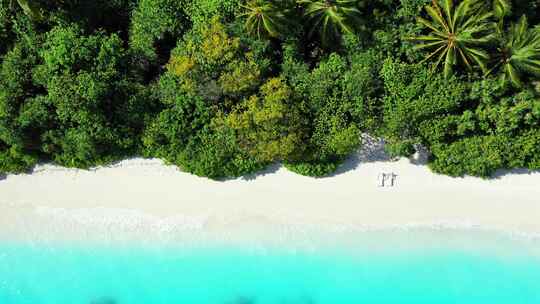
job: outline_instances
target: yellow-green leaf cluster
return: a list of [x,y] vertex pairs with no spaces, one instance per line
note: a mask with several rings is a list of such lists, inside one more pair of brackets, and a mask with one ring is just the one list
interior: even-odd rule
[[229,35],[225,27],[218,18],[213,18],[210,23],[202,26],[189,35],[185,39],[173,53],[167,66],[167,71],[178,78],[181,90],[190,94],[212,95],[210,99],[215,99],[230,102],[230,99],[238,98],[248,91],[257,88],[260,83],[261,71],[252,52],[243,52],[239,38]]
[[281,78],[272,78],[261,87],[259,95],[254,95],[244,100],[238,108],[226,117],[226,124],[236,131],[239,143],[242,148],[262,161],[272,161],[293,158],[299,154],[302,141],[305,136],[301,116],[298,107],[291,103],[292,91]]

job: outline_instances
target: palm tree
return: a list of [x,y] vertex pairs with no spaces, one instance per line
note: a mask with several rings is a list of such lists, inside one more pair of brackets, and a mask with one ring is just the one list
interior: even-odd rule
[[514,87],[521,88],[523,84],[521,79],[524,74],[540,78],[540,30],[529,28],[526,16],[522,16],[516,24],[511,24],[509,28],[506,32],[500,28],[498,30],[500,41],[500,47],[498,48],[497,63],[494,68],[500,67],[502,80],[505,82],[509,80]]
[[278,4],[273,1],[265,0],[250,0],[244,5],[241,6],[246,10],[241,16],[246,17],[245,26],[247,31],[259,38],[268,36],[276,38],[283,34],[286,27],[287,21],[286,12],[287,10],[283,3]]
[[511,15],[511,2],[508,0],[493,0],[493,11],[495,16],[500,20],[507,16]]
[[312,35],[317,29],[319,32],[323,43],[327,44],[334,38],[339,37],[341,33],[353,33],[356,25],[360,23],[360,17],[361,13],[358,8],[359,0],[298,0],[297,2],[304,6],[304,14],[310,21],[313,26],[309,34]]
[[41,20],[43,17],[39,6],[36,0],[16,0],[19,5],[23,10],[24,13],[29,17],[34,20]]
[[432,0],[432,4],[424,7],[431,20],[428,20],[421,17],[417,18],[418,22],[431,30],[430,34],[417,36],[409,39],[422,43],[416,49],[430,49],[431,53],[421,62],[427,61],[433,58],[437,58],[433,68],[437,68],[444,59],[444,74],[447,78],[451,73],[454,67],[459,60],[468,70],[472,70],[474,64],[478,65],[483,71],[487,71],[486,64],[490,55],[482,48],[493,41],[496,37],[492,20],[493,13],[487,10],[483,0],[463,0],[456,6],[454,6],[453,0],[444,0],[442,9],[437,0]]

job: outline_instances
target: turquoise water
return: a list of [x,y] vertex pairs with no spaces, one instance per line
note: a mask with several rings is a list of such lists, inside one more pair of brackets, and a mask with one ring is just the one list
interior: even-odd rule
[[211,304],[229,303],[324,304],[400,303],[475,304],[540,304],[540,259],[521,253],[521,248],[511,248],[503,253],[492,254],[488,252],[446,248],[402,251],[390,250],[367,254],[350,253],[346,250],[325,251],[259,250],[228,246],[208,248],[116,247],[17,244],[0,242],[0,304],[111,304]]

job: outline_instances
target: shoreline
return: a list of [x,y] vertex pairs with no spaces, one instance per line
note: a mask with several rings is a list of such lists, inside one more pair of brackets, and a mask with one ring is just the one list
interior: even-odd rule
[[[488,180],[473,177],[455,178],[434,174],[422,162],[422,156],[416,154],[416,160],[402,158],[396,161],[389,161],[382,151],[382,143],[373,142],[351,158],[335,176],[317,179],[298,175],[278,166],[273,166],[266,171],[256,175],[223,181],[214,181],[185,173],[156,159],[135,159],[125,160],[111,166],[87,170],[61,168],[51,165],[39,165],[32,174],[9,175],[0,182],[0,239],[13,239],[85,240],[102,238],[106,234],[112,235],[112,239],[139,240],[146,236],[150,239],[158,237],[182,239],[181,234],[200,233],[233,239],[300,238],[316,230],[331,233],[428,228],[437,230],[468,229],[501,233],[536,240],[540,238],[540,172],[513,171]],[[398,178],[394,187],[382,188],[377,186],[377,175],[383,172],[395,172]],[[303,232],[301,227],[316,227]],[[273,236],[277,232],[288,235]]]
[[[334,225],[318,226],[297,223],[257,222],[228,223],[218,227],[185,217],[162,218],[128,210],[121,210],[109,208],[79,209],[62,209],[40,208],[31,215],[33,223],[29,228],[26,219],[24,225],[13,226],[0,232],[0,252],[3,246],[15,246],[23,248],[47,248],[55,250],[129,250],[144,251],[151,250],[179,252],[201,252],[229,250],[259,254],[285,253],[290,254],[316,254],[353,257],[407,255],[459,254],[487,256],[503,259],[515,258],[519,260],[533,258],[540,261],[540,234],[516,231],[494,229],[464,222],[413,223],[390,226],[338,226]],[[107,214],[108,218],[96,215],[96,213]]]

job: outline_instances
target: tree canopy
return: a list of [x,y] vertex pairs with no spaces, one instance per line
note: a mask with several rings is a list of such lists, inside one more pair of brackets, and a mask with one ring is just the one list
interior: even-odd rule
[[29,171],[38,162],[50,161],[64,166],[87,168],[134,156],[157,157],[197,175],[218,179],[253,173],[277,161],[296,173],[319,177],[331,174],[362,145],[362,132],[384,138],[388,152],[394,156],[411,156],[421,144],[430,152],[429,166],[435,171],[453,176],[470,175],[487,177],[500,169],[517,168],[540,169],[540,2],[536,0],[285,0],[281,1],[239,0],[0,0],[0,173]]

